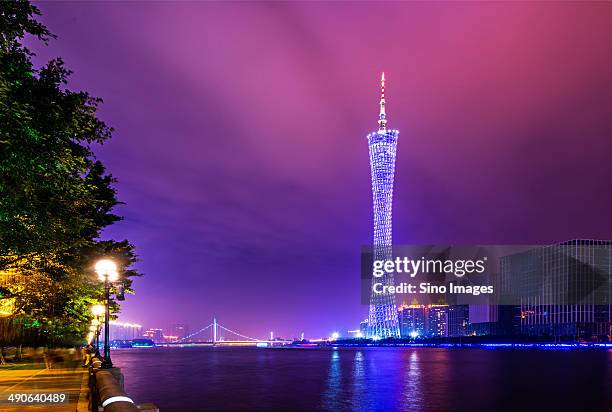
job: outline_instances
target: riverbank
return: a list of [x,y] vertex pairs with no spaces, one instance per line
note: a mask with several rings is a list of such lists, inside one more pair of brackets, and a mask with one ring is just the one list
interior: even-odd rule
[[62,349],[47,351],[40,350],[25,352],[22,360],[8,358],[6,364],[0,366],[0,411],[27,411],[41,410],[41,405],[34,402],[15,402],[15,396],[13,396],[14,402],[9,401],[10,395],[23,394],[41,395],[46,394],[65,394],[67,402],[53,403],[53,410],[59,412],[89,412],[88,369],[82,367],[82,361],[79,351],[67,349]]

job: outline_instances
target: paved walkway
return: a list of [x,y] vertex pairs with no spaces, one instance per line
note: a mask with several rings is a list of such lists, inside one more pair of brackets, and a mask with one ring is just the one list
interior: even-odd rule
[[[43,363],[16,363],[4,365],[0,365],[0,411],[5,412],[27,411],[80,412],[88,412],[88,376],[87,369],[82,367],[80,361],[75,358],[52,363],[48,367]],[[12,405],[7,402],[7,398],[12,393],[26,394],[49,393],[64,393],[68,395],[69,403],[50,405]]]

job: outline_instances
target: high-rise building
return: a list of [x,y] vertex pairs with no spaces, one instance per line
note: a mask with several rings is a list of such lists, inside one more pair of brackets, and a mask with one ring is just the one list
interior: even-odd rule
[[398,307],[398,320],[400,327],[400,335],[404,338],[413,338],[425,336],[426,330],[426,313],[427,307],[423,305],[415,304],[409,305],[402,305]]
[[516,306],[506,306],[502,308],[512,316],[500,316],[505,330],[512,327],[515,334],[586,337],[606,335],[612,335],[612,287],[612,242],[597,240],[572,240],[554,245],[535,248],[528,251],[502,257],[500,264],[501,290],[503,297],[511,296],[520,301]]
[[[449,318],[452,307],[444,304],[432,304],[424,305],[416,303],[409,305],[402,305],[398,307],[398,321],[402,338],[432,338],[449,336]],[[460,323],[464,328],[466,324],[463,319],[467,317],[467,308],[456,306],[460,309],[453,309],[452,314],[454,322]]]
[[431,337],[444,337],[448,336],[448,305],[428,305],[426,312],[427,315],[426,320],[426,336]]
[[468,331],[470,310],[469,305],[450,305],[447,312],[448,334],[446,334],[450,337],[459,337],[467,335]]
[[157,343],[164,343],[165,339],[163,334],[163,330],[159,328],[149,328],[143,333],[143,337],[150,339],[154,342]]
[[[392,260],[392,202],[397,140],[400,131],[387,129],[387,123],[385,107],[385,76],[382,72],[381,81],[381,92],[378,131],[371,133],[367,136],[368,142],[372,179],[374,230],[373,239],[373,254],[374,260]],[[368,337],[375,338],[398,337],[400,336],[395,298],[393,294],[386,292],[378,294],[371,291],[368,323]],[[372,280],[383,285],[392,286],[394,282],[392,272],[381,277]]]

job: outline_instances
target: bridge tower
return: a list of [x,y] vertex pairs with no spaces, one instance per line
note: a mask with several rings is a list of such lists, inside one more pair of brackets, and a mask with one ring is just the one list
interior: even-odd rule
[[217,324],[216,317],[213,317],[213,345],[215,345],[217,341]]

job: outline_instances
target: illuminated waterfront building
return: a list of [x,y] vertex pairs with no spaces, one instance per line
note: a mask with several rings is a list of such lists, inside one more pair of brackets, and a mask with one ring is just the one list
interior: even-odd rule
[[398,320],[400,327],[400,333],[402,338],[413,338],[425,336],[426,326],[426,306],[417,304],[410,305],[402,305],[398,307]]
[[449,320],[450,305],[434,304],[423,305],[416,302],[410,305],[402,305],[398,307],[398,321],[402,338],[427,338],[444,337],[449,336]]
[[163,330],[158,328],[149,328],[143,333],[143,337],[150,339],[154,342],[157,343],[164,343],[165,341],[163,333]]
[[429,337],[443,337],[448,336],[448,305],[428,305],[427,309],[426,324],[426,335]]
[[[378,131],[371,133],[367,136],[368,141],[372,180],[374,229],[373,240],[373,260],[392,260],[392,202],[397,142],[399,131],[387,129],[387,123],[385,105],[385,77],[383,72],[381,79],[381,92]],[[399,337],[400,335],[395,297],[392,293],[377,293],[371,292],[367,336],[373,338]],[[390,286],[394,284],[393,274],[389,273],[380,278],[373,278],[373,283],[379,283]]]
[[142,336],[142,326],[134,323],[114,321],[110,321],[110,327],[109,331],[111,340],[131,340],[139,338]]
[[[501,258],[501,290],[504,297],[513,296],[515,300],[520,300],[517,305],[500,307],[500,316],[503,321],[503,331],[512,328],[512,332],[531,335],[567,336],[589,338],[595,336],[612,336],[612,287],[612,242],[600,240],[572,240],[562,243],[533,249]],[[512,311],[510,316],[502,316],[507,311]]]
[[170,343],[177,342],[179,338],[175,335],[163,335],[163,342],[168,343]]

